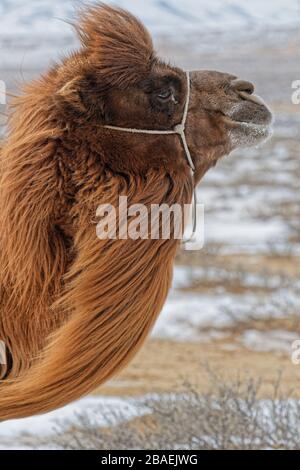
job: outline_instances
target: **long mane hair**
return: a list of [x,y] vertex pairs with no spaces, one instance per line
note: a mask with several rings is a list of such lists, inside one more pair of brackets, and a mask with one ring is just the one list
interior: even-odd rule
[[[18,418],[52,410],[84,395],[108,379],[128,363],[147,337],[164,303],[171,283],[173,263],[178,243],[176,239],[100,240],[96,237],[95,217],[97,206],[102,202],[118,205],[119,195],[127,195],[129,204],[142,203],[148,207],[152,204],[189,204],[192,194],[192,183],[188,172],[169,171],[158,167],[148,168],[144,174],[124,170],[117,172],[106,161],[113,161],[117,154],[111,134],[92,127],[82,119],[82,128],[77,130],[67,125],[57,110],[61,97],[53,98],[61,84],[92,64],[94,55],[98,54],[97,66],[102,77],[103,89],[114,86],[124,87],[135,82],[148,71],[154,56],[151,38],[143,26],[127,12],[98,4],[83,14],[77,28],[83,47],[82,51],[66,59],[64,72],[57,66],[38,80],[25,87],[23,94],[12,102],[8,134],[1,149],[0,274],[0,339],[6,343],[7,363],[0,367],[0,420]],[[132,152],[124,148],[124,161],[132,160]],[[171,138],[165,137],[163,145],[171,144]]]

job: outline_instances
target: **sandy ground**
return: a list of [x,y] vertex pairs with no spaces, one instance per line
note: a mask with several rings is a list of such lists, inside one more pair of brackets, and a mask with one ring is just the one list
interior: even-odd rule
[[210,383],[208,379],[207,366],[215,372],[220,373],[225,379],[236,380],[237,376],[258,378],[262,379],[263,384],[260,392],[262,397],[269,397],[273,391],[273,386],[278,378],[278,374],[282,372],[282,392],[288,395],[291,391],[293,396],[300,398],[300,366],[293,365],[289,356],[280,352],[256,352],[242,347],[232,352],[232,337],[224,341],[217,341],[208,343],[180,342],[161,340],[149,340],[130,365],[117,377],[95,392],[106,395],[142,395],[146,393],[180,391],[186,381],[194,385],[201,391],[206,392],[210,390]]

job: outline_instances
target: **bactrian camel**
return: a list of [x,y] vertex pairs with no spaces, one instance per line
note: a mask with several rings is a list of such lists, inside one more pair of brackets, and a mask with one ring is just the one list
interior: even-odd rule
[[[180,241],[172,237],[168,239],[101,239],[96,236],[97,209],[100,204],[118,205],[119,195],[127,195],[129,204],[190,204],[195,187],[207,171],[222,157],[238,147],[254,145],[266,139],[270,134],[272,115],[261,99],[255,95],[253,85],[230,74],[202,70],[189,73],[165,63],[155,55],[150,34],[137,19],[126,11],[101,4],[82,10],[75,26],[82,46],[38,79],[26,85],[19,96],[11,102],[7,134],[1,148],[0,220],[1,298],[0,338],[6,345],[7,363],[1,366],[0,405],[0,420],[22,417],[50,411],[86,394],[110,378],[128,363],[144,342],[163,306],[170,287],[175,254]],[[185,141],[182,134],[156,134],[121,131],[107,126],[144,130],[171,131],[182,122],[186,106]],[[195,168],[193,175],[187,157],[188,152]]]

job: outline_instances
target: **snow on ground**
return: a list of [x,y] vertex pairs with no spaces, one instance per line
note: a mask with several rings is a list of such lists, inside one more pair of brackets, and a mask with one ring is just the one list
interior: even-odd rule
[[[222,280],[225,274],[228,283],[230,273],[210,272],[204,269],[185,267],[175,267],[173,288],[152,333],[154,337],[165,338],[182,341],[190,340],[199,341],[208,341],[224,337],[224,328],[235,326],[237,321],[244,321],[250,320],[254,317],[259,319],[278,318],[299,313],[300,307],[300,282],[285,282],[279,277],[268,278],[266,285],[266,279],[257,275],[246,274],[242,282],[243,287],[250,288],[241,294],[229,292],[220,287],[209,293],[184,291],[184,287],[193,286],[193,279],[201,285],[201,278],[205,281],[210,280],[217,282]],[[270,338],[266,335],[255,337],[258,341],[258,348],[269,348],[266,341]],[[265,287],[266,291],[258,295],[250,289],[254,287]],[[247,335],[242,342],[248,347],[253,343],[251,334],[250,339]],[[259,346],[260,340],[265,343],[265,347]],[[287,344],[284,340],[281,344]]]
[[[170,393],[161,395],[146,395],[138,399],[118,399],[105,397],[86,398],[60,409],[55,412],[39,416],[1,423],[0,428],[0,450],[59,450],[64,449],[64,443],[68,442],[82,430],[87,439],[90,432],[92,442],[99,429],[104,426],[112,426],[145,414],[153,412],[152,406],[149,407],[149,400],[153,404],[160,399],[162,404],[157,407],[170,415],[175,408],[177,412],[187,405],[186,396],[181,394]],[[249,389],[249,398],[231,398],[231,400],[218,397],[218,392],[207,401],[207,397],[203,397],[202,407],[209,404],[212,409],[216,411],[222,406],[230,407],[230,413],[240,412],[248,423],[253,421],[256,426],[272,436],[278,428],[278,424],[289,419],[289,424],[297,427],[299,416],[299,400],[290,398],[258,399]],[[287,436],[280,434],[281,445],[287,447],[291,444]],[[196,410],[201,404],[201,397],[191,397],[189,406],[196,402]],[[238,446],[241,441],[241,436],[232,436]],[[240,393],[234,389],[231,393]],[[210,436],[205,436],[208,443]],[[182,445],[178,445],[178,449],[182,449]],[[109,417],[104,421],[103,416]],[[113,420],[109,418],[111,412]],[[165,408],[168,402],[170,407]],[[230,388],[225,391],[228,394]]]
[[[299,144],[299,138],[295,139],[294,144],[291,137],[299,132],[300,118],[300,113],[286,120],[284,116],[278,115],[273,138],[264,146],[236,152],[222,161],[211,171],[205,176],[198,190],[198,202],[205,204],[205,244],[216,243],[224,245],[225,251],[238,253],[245,252],[255,253],[264,252],[270,252],[271,248],[280,251],[288,248],[294,252],[300,254],[300,243],[291,243],[290,238],[293,221],[296,225],[300,215],[299,209],[300,202],[298,173],[299,169],[299,161],[297,151]],[[291,215],[287,217],[286,207],[290,207]]]
[[129,420],[141,415],[147,413],[147,408],[143,406],[140,399],[93,396],[95,397],[87,397],[47,414],[16,420],[7,421],[0,424],[0,450],[15,449],[23,449],[32,448],[32,444],[28,445],[23,441],[29,441],[31,436],[36,442],[36,438],[50,437],[57,434],[57,430],[67,429],[76,423],[79,415],[84,414],[85,418],[88,418],[91,425],[100,426],[106,426],[116,424],[119,422]]
[[297,333],[288,331],[280,330],[261,331],[253,330],[246,330],[242,335],[240,341],[248,348],[252,350],[259,351],[284,351],[288,354],[291,354],[291,345],[295,340],[299,340],[299,336]]
[[[198,190],[198,201],[205,204],[205,248],[216,245],[219,254],[254,255],[262,254],[272,256],[283,255],[300,256],[300,227],[299,160],[298,156],[300,115],[294,115],[278,115],[273,138],[261,148],[255,148],[237,152],[222,161],[210,172],[204,178]],[[199,266],[179,266],[175,267],[173,288],[152,335],[157,337],[183,340],[204,341],[223,338],[225,329],[234,326],[238,321],[248,322],[254,317],[259,319],[282,318],[300,314],[300,284],[298,279],[285,279],[281,276],[263,272],[264,266],[258,266],[255,274],[248,272],[232,271],[205,265],[201,268],[201,252],[195,254],[199,260]],[[249,349],[291,351],[291,342],[298,335],[283,331],[259,332],[245,330],[238,340]],[[229,288],[236,285],[241,287],[241,293]],[[211,285],[209,290],[203,292],[202,285]]]

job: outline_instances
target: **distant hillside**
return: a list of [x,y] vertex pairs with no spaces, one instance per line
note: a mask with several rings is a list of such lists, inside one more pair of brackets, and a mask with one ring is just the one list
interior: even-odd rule
[[[232,41],[238,41],[238,34],[252,34],[252,40],[257,40],[256,30],[264,31],[282,28],[286,29],[300,27],[300,0],[171,0],[108,0],[107,3],[113,3],[129,10],[142,19],[154,36],[166,36],[174,42],[188,42],[199,48],[203,43],[203,39],[216,31],[223,34],[219,42],[215,41],[210,37],[207,45],[218,48],[223,47],[224,43],[223,39],[224,35]],[[85,0],[0,0],[0,15],[1,19],[0,38],[0,71],[14,68],[27,69],[39,69],[47,65],[51,59],[55,59],[76,45],[76,40],[71,27],[65,20],[73,19],[77,7],[83,4]],[[93,0],[87,1],[93,4]]]
[[[300,0],[209,0],[149,0],[145,1],[137,0],[115,0],[107,3],[117,4],[130,10],[141,18],[153,32],[178,34],[178,28],[185,30],[192,30],[204,28],[224,29],[252,27],[263,25],[283,25],[300,23]],[[69,27],[58,19],[73,18],[74,8],[81,3],[77,0],[42,0],[0,0],[1,34],[10,34],[23,33],[28,34],[37,33],[43,35],[51,33],[61,34],[69,32]]]

